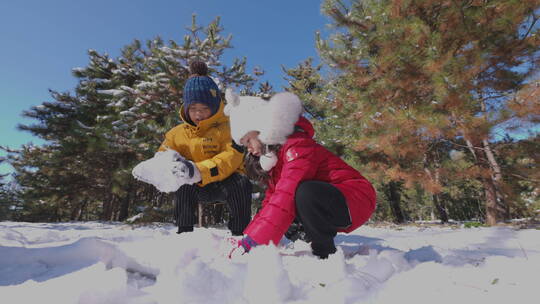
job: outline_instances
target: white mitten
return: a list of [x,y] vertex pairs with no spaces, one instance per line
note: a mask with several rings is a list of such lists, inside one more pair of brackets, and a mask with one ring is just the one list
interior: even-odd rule
[[172,168],[172,172],[182,183],[191,185],[197,183],[201,181],[201,175],[196,165],[192,162],[181,157]]
[[132,171],[132,175],[138,180],[154,185],[160,192],[175,192],[178,188],[184,184],[184,181],[173,174],[173,169],[184,158],[174,150],[168,150],[155,153],[155,156],[138,164]]
[[260,156],[260,160],[259,160],[261,167],[264,171],[270,171],[276,164],[278,159],[274,152],[270,152]]

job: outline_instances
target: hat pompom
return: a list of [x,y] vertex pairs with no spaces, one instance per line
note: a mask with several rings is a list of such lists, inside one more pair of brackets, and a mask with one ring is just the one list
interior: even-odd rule
[[206,64],[204,62],[200,61],[192,61],[189,66],[190,74],[196,76],[208,76],[208,68]]

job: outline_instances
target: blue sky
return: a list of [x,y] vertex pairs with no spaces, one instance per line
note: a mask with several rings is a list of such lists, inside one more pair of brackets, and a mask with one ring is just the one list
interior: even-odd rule
[[[167,41],[171,39],[179,42],[186,33],[185,27],[190,26],[192,13],[197,14],[199,24],[206,25],[217,16],[221,16],[225,33],[233,35],[233,49],[227,51],[222,59],[223,64],[231,64],[233,58],[247,56],[248,67],[261,66],[267,73],[262,79],[270,81],[278,91],[285,83],[280,66],[292,67],[309,57],[318,58],[314,44],[316,30],[328,35],[329,19],[320,13],[321,0],[277,0],[269,1],[235,0],[226,1],[222,0],[94,0],[90,1],[74,0],[26,0],[8,1],[0,1],[0,106],[0,145],[15,148],[30,142],[41,144],[40,140],[16,129],[18,123],[28,124],[34,121],[22,118],[21,113],[33,106],[51,100],[48,90],[72,91],[77,82],[71,75],[71,68],[85,66],[88,62],[87,49],[94,49],[116,57],[122,47],[136,39],[144,41],[159,35]],[[0,174],[11,171],[11,167],[5,164],[0,166]],[[527,136],[523,130],[514,134],[516,138]],[[539,127],[534,125],[532,132],[538,132]],[[6,155],[0,150],[0,156]]]
[[[284,83],[281,65],[292,67],[309,57],[318,58],[314,44],[316,31],[325,32],[329,19],[320,13],[320,0],[283,0],[263,1],[241,0],[199,0],[195,1],[169,0],[94,0],[90,1],[74,0],[19,0],[0,2],[0,103],[2,107],[0,114],[0,145],[16,148],[23,144],[31,142],[38,144],[43,142],[27,133],[15,130],[18,123],[28,124],[34,121],[21,118],[21,112],[51,99],[48,90],[71,91],[76,85],[75,78],[71,76],[71,68],[84,66],[88,63],[87,50],[94,49],[116,57],[122,47],[135,39],[147,40],[159,35],[167,41],[171,39],[179,42],[186,33],[185,27],[191,24],[192,13],[197,14],[199,24],[207,24],[217,16],[221,16],[221,23],[227,34],[233,34],[232,44],[235,48],[228,51],[222,59],[224,64],[231,64],[233,58],[247,56],[249,67],[260,66],[267,72],[263,79],[271,82],[278,91]],[[0,173],[5,173],[9,168],[5,165],[0,167]]]

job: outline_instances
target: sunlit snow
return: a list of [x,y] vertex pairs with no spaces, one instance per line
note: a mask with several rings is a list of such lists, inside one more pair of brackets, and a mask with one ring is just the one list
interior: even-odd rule
[[320,260],[311,254],[308,244],[302,241],[291,242],[285,239],[277,246],[260,246],[245,255],[230,261],[225,255],[224,239],[230,236],[226,229],[208,228],[197,228],[192,233],[177,235],[173,225],[130,226],[125,224],[92,222],[55,224],[14,222],[0,222],[0,293],[3,303],[169,303],[467,303],[536,303],[538,296],[538,275],[540,271],[540,230],[528,229],[519,230],[509,227],[478,228],[422,227],[408,226],[401,228],[363,226],[350,234],[341,234],[336,237],[338,252],[326,260]]

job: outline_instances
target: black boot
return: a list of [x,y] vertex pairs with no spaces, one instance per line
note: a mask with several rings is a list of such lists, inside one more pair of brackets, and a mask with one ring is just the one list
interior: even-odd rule
[[305,231],[304,227],[301,223],[296,217],[293,222],[290,226],[285,234],[285,237],[291,241],[294,242],[299,239],[308,243],[312,241],[311,240]]
[[191,232],[195,229],[194,228],[193,226],[179,226],[177,232],[175,233],[180,234],[184,232]]
[[332,241],[332,243],[324,244],[317,244],[313,243],[311,244],[312,252],[313,254],[317,256],[321,259],[327,259],[330,254],[334,254],[337,251],[335,246]]
[[231,234],[234,236],[243,236],[243,231],[232,231],[231,229]]

